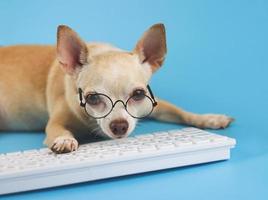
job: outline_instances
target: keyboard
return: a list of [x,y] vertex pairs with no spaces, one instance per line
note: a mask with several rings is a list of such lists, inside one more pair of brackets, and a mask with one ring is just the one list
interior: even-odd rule
[[157,132],[120,139],[102,141],[81,145],[77,151],[64,154],[56,154],[47,148],[0,154],[0,194],[6,194],[25,191],[71,184],[107,178],[127,175],[159,170],[222,160],[226,160],[230,158],[230,149],[235,146],[236,142],[234,139],[195,128],[186,128],[178,130],[173,130]]

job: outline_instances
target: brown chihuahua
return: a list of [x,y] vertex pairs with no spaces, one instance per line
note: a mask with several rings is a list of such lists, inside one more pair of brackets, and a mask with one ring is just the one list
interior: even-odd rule
[[0,48],[0,130],[5,131],[19,130],[23,131],[46,130],[46,138],[44,143],[55,152],[60,153],[74,151],[79,147],[76,138],[77,134],[84,134],[93,133],[113,138],[127,137],[134,129],[138,119],[148,117],[163,121],[185,124],[202,128],[210,128],[214,129],[225,128],[232,122],[232,118],[224,115],[212,114],[196,114],[185,111],[169,103],[154,97],[148,83],[152,74],[158,70],[163,63],[167,51],[166,46],[165,28],[163,24],[155,24],[145,32],[136,45],[133,51],[127,52],[107,44],[97,43],[86,43],[69,27],[62,25],[58,27],[57,38],[57,46],[13,46]]

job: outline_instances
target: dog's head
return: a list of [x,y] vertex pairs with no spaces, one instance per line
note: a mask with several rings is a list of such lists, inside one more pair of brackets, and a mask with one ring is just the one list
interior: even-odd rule
[[166,46],[165,29],[163,24],[156,24],[149,28],[138,42],[132,52],[126,52],[111,46],[102,44],[87,44],[81,40],[77,34],[73,30],[66,26],[58,26],[57,54],[59,63],[64,71],[75,80],[76,88],[80,93],[80,102],[82,106],[86,108],[85,110],[91,116],[95,118],[103,133],[112,138],[126,137],[132,132],[135,127],[138,118],[150,112],[152,108],[152,97],[147,86],[151,76],[163,63],[166,52]]

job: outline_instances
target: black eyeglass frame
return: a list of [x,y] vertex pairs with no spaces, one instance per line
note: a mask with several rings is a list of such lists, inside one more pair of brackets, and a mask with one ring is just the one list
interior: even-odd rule
[[112,106],[109,112],[105,115],[101,117],[95,117],[89,114],[86,109],[86,100],[89,95],[92,95],[90,94],[84,96],[85,102],[83,102],[83,90],[80,88],[78,88],[79,98],[80,102],[80,106],[84,108],[85,112],[91,117],[95,119],[99,119],[107,117],[110,114],[117,103],[120,102],[124,105],[125,110],[127,111],[129,115],[133,117],[133,118],[140,119],[144,118],[150,115],[155,107],[157,106],[157,101],[156,101],[152,91],[149,85],[147,85],[147,88],[149,92],[150,96],[149,96],[145,94],[143,95],[145,96],[150,99],[150,100],[152,104],[153,105],[151,110],[146,116],[140,117],[133,116],[128,110],[127,107],[128,102],[134,95],[129,97],[127,101],[125,102],[122,100],[116,100],[114,103],[111,98],[105,94],[101,93],[93,93],[97,95],[102,95],[108,98],[111,103]]

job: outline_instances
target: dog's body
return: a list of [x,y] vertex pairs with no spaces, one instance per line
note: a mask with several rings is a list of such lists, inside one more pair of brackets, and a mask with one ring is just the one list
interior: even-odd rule
[[[117,138],[117,132],[108,127],[111,122],[121,120],[116,126],[121,127],[123,121],[126,126],[125,137],[133,131],[137,120],[128,115],[123,106],[117,105],[105,119],[96,119],[89,117],[79,105],[78,94],[78,87],[82,88],[85,94],[93,90],[109,95],[114,102],[118,99],[126,100],[135,87],[145,89],[151,75],[155,71],[162,65],[166,51],[164,25],[158,24],[149,29],[138,43],[133,52],[126,52],[107,44],[100,44],[94,43],[86,44],[69,28],[65,26],[60,26],[58,32],[58,41],[57,48],[52,46],[22,46],[0,47],[0,130],[18,130],[25,131],[46,130],[47,136],[45,142],[54,152],[68,152],[77,149],[78,144],[75,138],[76,134],[87,134],[91,131],[101,133],[113,138]],[[158,103],[150,117],[163,121],[187,124],[203,128],[226,128],[232,120],[228,116],[211,114],[201,115],[186,112],[164,101],[157,99]]]

